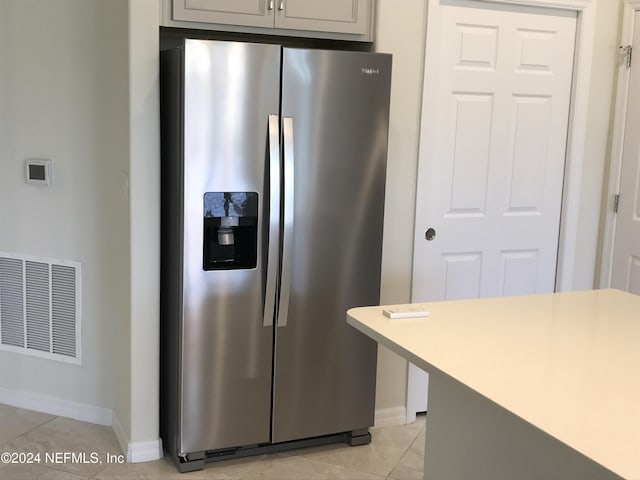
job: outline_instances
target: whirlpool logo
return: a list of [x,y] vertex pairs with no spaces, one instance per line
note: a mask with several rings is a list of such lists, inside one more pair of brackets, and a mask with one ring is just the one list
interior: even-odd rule
[[362,67],[361,70],[362,73],[366,75],[379,75],[380,71],[380,69],[379,68],[369,67]]

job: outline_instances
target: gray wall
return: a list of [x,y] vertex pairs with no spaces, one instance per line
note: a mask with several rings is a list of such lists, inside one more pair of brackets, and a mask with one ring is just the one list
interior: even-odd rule
[[[104,2],[75,0],[1,0],[0,5],[0,175],[0,251],[79,261],[82,265],[82,366],[76,366],[0,351],[0,387],[36,393],[106,409],[113,409],[119,394],[128,396],[129,334],[129,215],[127,181],[129,168],[127,2],[123,0]],[[53,182],[49,188],[26,185],[23,162],[27,158],[46,158],[52,161]]]

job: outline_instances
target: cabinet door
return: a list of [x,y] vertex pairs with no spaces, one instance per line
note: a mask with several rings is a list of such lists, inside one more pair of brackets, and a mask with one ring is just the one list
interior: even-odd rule
[[369,33],[371,22],[372,0],[326,0],[322,1],[312,0],[277,0],[278,9],[275,18],[275,28],[342,33],[363,35]]
[[273,10],[269,8],[271,4],[269,0],[173,0],[173,20],[236,25],[263,27],[273,27]]

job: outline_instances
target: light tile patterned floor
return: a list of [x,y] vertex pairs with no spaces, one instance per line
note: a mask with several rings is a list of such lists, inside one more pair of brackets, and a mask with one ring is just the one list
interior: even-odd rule
[[[304,449],[288,452],[207,464],[204,470],[180,475],[168,459],[136,464],[106,463],[107,455],[120,455],[121,453],[112,430],[108,427],[99,426],[66,418],[0,405],[0,454],[7,452],[19,460],[40,453],[40,463],[24,464],[0,463],[0,480],[79,480],[91,478],[102,480],[139,479],[157,480],[168,479],[186,480],[199,479],[252,480],[257,479],[280,480],[316,479],[381,480],[417,480],[422,479],[424,447],[425,416],[419,417],[416,423],[409,425],[372,428],[373,441],[369,445],[352,447],[342,444]],[[84,455],[85,463],[63,458],[64,452]]]

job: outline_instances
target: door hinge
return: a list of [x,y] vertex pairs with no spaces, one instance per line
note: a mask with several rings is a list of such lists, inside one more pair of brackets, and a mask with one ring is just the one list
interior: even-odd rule
[[616,213],[618,212],[620,195],[619,194],[615,194],[614,196],[613,205],[613,212]]
[[627,68],[631,68],[632,54],[632,45],[627,45],[625,46],[620,46],[620,51],[622,55],[622,59]]

